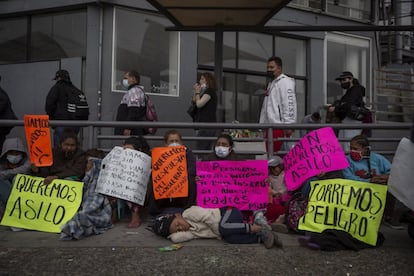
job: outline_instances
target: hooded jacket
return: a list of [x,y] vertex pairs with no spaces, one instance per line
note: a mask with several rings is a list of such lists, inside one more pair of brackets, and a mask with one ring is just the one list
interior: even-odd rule
[[[4,142],[0,158],[0,179],[6,179],[11,181],[17,174],[28,174],[30,171],[30,161],[27,154],[26,150],[21,139],[19,138],[8,138]],[[7,160],[7,154],[11,150],[22,152],[23,156],[22,160],[18,164],[17,168],[9,168],[9,163]]]
[[296,123],[297,117],[297,105],[295,91],[295,83],[293,79],[289,77],[284,74],[281,74],[268,85],[267,93],[264,99],[261,111],[259,123],[274,123],[291,124]]

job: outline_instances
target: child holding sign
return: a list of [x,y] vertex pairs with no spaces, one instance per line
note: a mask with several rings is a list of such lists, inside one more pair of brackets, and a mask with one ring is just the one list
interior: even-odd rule
[[236,244],[244,244],[263,243],[267,249],[274,247],[272,246],[282,247],[282,243],[280,242],[276,233],[256,224],[248,224],[243,222],[243,215],[238,209],[233,207],[211,208],[202,208],[198,206],[192,206],[184,211],[182,215],[178,213],[173,215],[161,215],[157,217],[152,228],[155,233],[161,236],[170,238],[175,243],[183,242],[198,238],[221,238],[229,243]]

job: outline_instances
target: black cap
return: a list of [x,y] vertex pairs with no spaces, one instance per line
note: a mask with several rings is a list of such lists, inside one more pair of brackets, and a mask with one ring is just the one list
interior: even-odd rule
[[347,78],[352,78],[354,77],[352,73],[348,71],[345,71],[341,73],[335,80],[341,80]]
[[152,229],[154,232],[154,233],[163,237],[168,237],[170,234],[170,226],[175,217],[175,215],[173,214],[164,214],[157,216],[153,225],[152,224]]
[[69,72],[65,70],[61,69],[63,70],[58,70],[55,74],[55,78],[54,76],[53,80],[57,80],[59,78],[67,80],[70,80]]

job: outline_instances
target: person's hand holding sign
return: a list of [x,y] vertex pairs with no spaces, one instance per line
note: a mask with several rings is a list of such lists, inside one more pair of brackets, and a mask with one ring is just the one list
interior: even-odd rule
[[44,185],[47,185],[51,183],[54,179],[58,179],[58,176],[47,176],[44,180]]

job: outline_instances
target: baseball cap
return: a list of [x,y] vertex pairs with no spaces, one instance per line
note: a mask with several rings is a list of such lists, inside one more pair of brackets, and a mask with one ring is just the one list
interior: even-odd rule
[[175,215],[173,214],[163,214],[158,216],[157,216],[153,225],[152,224],[152,229],[154,233],[163,237],[168,237],[170,233],[170,226],[175,217]]
[[278,156],[276,156],[272,157],[272,158],[268,160],[268,166],[271,167],[275,167],[283,164],[283,162],[282,158]]
[[341,73],[335,80],[339,80],[351,77],[352,78],[354,77],[352,73],[348,71],[345,71]]
[[67,70],[65,70],[61,69],[63,70],[58,70],[55,74],[55,78],[54,76],[53,80],[57,80],[58,78],[67,79],[65,80],[70,80],[70,78],[69,74]]

